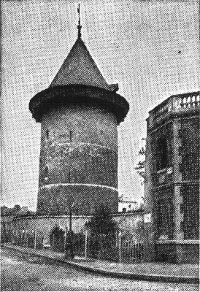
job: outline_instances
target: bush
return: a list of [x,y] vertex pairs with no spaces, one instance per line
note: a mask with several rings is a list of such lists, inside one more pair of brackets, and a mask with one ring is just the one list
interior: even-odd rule
[[96,236],[101,234],[108,235],[115,237],[116,227],[116,223],[112,217],[112,216],[109,209],[103,205],[101,205],[99,209],[96,209],[90,222],[89,225],[91,233],[91,235],[96,235]]
[[110,210],[106,207],[102,205],[99,209],[96,209],[94,214],[89,224],[90,231],[89,244],[88,242],[89,255],[94,258],[110,260],[118,261],[118,249],[116,246],[116,240],[115,236],[117,228],[116,223],[112,217]]
[[77,233],[79,234],[73,234],[73,245],[74,251],[76,255],[84,255],[85,247],[85,235],[81,233]]
[[107,236],[103,235],[102,237],[102,234],[99,238],[100,248],[98,253],[98,257],[99,259],[103,259],[113,261],[118,261],[119,259],[119,254],[118,249],[116,246],[116,242],[115,238],[112,237],[114,236],[106,235]]

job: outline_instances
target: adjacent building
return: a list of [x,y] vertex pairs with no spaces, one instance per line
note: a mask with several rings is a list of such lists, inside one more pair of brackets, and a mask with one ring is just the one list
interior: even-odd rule
[[199,219],[199,181],[200,177],[199,158],[199,153],[200,149],[199,144],[200,135],[199,126],[200,102],[199,92],[193,92],[189,93],[171,96],[163,102],[150,111],[147,121],[146,160],[145,191],[145,215],[147,219],[145,224],[147,241],[146,244],[146,255],[149,260],[157,259],[166,261],[191,262],[198,260]]
[[122,199],[120,201],[119,199],[118,206],[118,212],[132,212],[139,209],[139,205],[137,201]]

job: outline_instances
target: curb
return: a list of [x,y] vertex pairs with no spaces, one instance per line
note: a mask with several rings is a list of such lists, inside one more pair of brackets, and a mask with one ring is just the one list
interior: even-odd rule
[[112,272],[102,269],[93,268],[77,263],[60,258],[59,257],[57,258],[53,256],[43,255],[37,253],[37,250],[36,252],[29,250],[23,250],[18,249],[13,246],[7,246],[3,245],[3,247],[14,250],[20,251],[20,252],[45,258],[48,259],[55,260],[55,261],[63,263],[76,269],[86,271],[94,274],[98,274],[103,275],[109,277],[117,278],[121,278],[135,280],[151,281],[160,282],[184,283],[191,284],[199,284],[199,278],[188,276],[189,277],[164,275],[152,274],[149,275],[145,274],[140,274],[117,272]]
[[194,284],[198,284],[200,279],[193,277],[169,276],[165,275],[149,274],[151,275],[143,274],[139,274],[114,272],[110,272],[106,270],[93,268],[81,265],[81,264],[74,263],[70,261],[62,260],[61,261],[72,267],[90,272],[96,274],[100,274],[108,277],[121,278],[127,279],[149,281],[164,282],[183,283]]

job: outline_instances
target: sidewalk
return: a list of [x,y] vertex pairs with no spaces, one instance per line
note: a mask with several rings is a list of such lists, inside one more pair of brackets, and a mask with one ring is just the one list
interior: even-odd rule
[[101,260],[91,259],[87,259],[80,257],[76,257],[72,260],[66,260],[63,253],[55,252],[51,250],[40,250],[8,244],[4,244],[5,247],[32,255],[42,256],[43,257],[65,263],[75,268],[84,270],[90,272],[112,277],[118,277],[132,279],[151,281],[169,282],[190,283],[196,284],[199,283],[199,268],[198,264],[180,264],[158,263],[153,262],[149,263],[135,263],[131,264],[121,263],[115,263]]

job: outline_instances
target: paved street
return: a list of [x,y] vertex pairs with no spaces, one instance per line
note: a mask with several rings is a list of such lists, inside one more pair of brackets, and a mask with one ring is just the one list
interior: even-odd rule
[[126,290],[138,291],[198,291],[198,285],[183,284],[161,283],[141,281],[136,281],[123,279],[119,279],[90,274],[82,271],[78,271],[68,267],[65,265],[60,263],[56,263],[55,260],[50,261],[36,256],[29,256],[16,251],[9,250],[5,248],[2,248],[1,265],[1,278],[2,276],[1,285],[1,291],[86,291],[104,290],[111,291],[128,291]]

